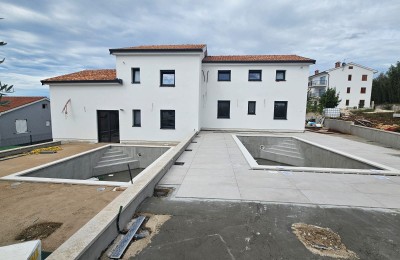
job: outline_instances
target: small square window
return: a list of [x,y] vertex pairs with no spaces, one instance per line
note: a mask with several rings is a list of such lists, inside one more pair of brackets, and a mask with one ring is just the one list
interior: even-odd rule
[[132,68],[132,83],[135,84],[139,84],[140,82],[140,68]]
[[160,128],[163,129],[175,129],[175,110],[160,110]]
[[276,73],[276,81],[285,81],[286,79],[286,71],[284,70],[277,70]]
[[218,101],[218,105],[217,118],[225,118],[229,119],[230,117],[230,101]]
[[367,81],[367,76],[369,75],[362,75],[362,81]]
[[366,88],[365,87],[361,87],[361,89],[360,93],[365,94],[366,92]]
[[47,108],[47,104],[42,104],[42,109],[46,109]]
[[348,81],[351,81],[352,79],[352,75],[350,73],[348,76]]
[[347,93],[350,93],[351,89],[350,87],[347,87]]
[[160,73],[160,86],[175,86],[175,70],[161,70]]
[[218,70],[218,81],[231,81],[231,70]]
[[255,115],[256,113],[256,101],[248,101],[248,115]]
[[353,66],[349,66],[349,69],[353,69]]
[[248,82],[249,81],[261,81],[262,79],[262,71],[260,70],[249,70]]
[[346,100],[346,106],[349,106],[349,100]]
[[287,101],[275,101],[274,104],[274,119],[283,119],[283,120],[287,119]]
[[133,110],[133,127],[141,127],[141,110]]

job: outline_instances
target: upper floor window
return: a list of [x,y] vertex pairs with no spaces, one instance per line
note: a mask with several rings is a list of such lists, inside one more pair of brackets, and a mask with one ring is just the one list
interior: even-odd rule
[[218,105],[217,118],[230,118],[230,101],[218,101]]
[[46,109],[47,108],[47,104],[42,104],[42,109]]
[[140,82],[140,68],[132,68],[132,83],[135,84],[139,84]]
[[367,81],[367,75],[362,75],[362,81]]
[[248,79],[250,81],[261,81],[262,79],[262,71],[260,70],[249,70],[249,74]]
[[353,69],[353,66],[349,66],[349,69]]
[[175,86],[175,70],[161,70],[160,73],[160,86]]
[[351,81],[352,79],[352,75],[350,73],[348,76],[348,81]]
[[287,101],[275,101],[274,104],[274,119],[287,119]]
[[141,127],[141,110],[133,110],[133,127]]
[[351,89],[350,87],[347,87],[347,93],[350,93]]
[[218,81],[231,81],[231,70],[218,70]]
[[284,70],[276,70],[276,81],[285,81],[286,79],[286,71]]
[[365,92],[366,94],[366,88],[365,87],[361,87],[361,89],[360,93],[364,94]]
[[160,128],[163,129],[175,129],[175,110],[160,110]]
[[251,115],[255,115],[256,113],[256,101],[248,101],[248,114]]

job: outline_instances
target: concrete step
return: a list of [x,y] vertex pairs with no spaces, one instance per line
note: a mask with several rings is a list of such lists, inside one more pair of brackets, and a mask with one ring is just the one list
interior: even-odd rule
[[106,158],[105,160],[104,156],[98,163],[97,166],[105,165],[110,164],[121,162],[129,161],[133,158],[128,156],[123,154],[123,155],[120,156],[115,158]]
[[102,159],[109,159],[121,157],[127,156],[126,155],[122,153],[120,154],[105,155],[100,159],[104,160]]
[[109,150],[104,153],[104,156],[114,155],[119,154],[123,154],[123,153],[122,151],[110,148]]
[[294,150],[285,148],[281,148],[277,146],[275,146],[268,149],[266,149],[266,151],[273,152],[281,154],[286,154],[284,155],[299,157],[301,158],[301,155],[297,149]]
[[304,158],[303,158],[299,156],[290,155],[273,151],[261,150],[260,153],[260,158],[274,161],[286,164],[295,166],[300,167],[304,166],[305,162]]
[[298,151],[298,150],[297,146],[288,145],[284,144],[278,144],[280,145],[276,145],[269,147],[272,148],[276,148],[285,150]]
[[139,168],[139,161],[130,158],[130,159],[123,161],[116,162],[102,165],[99,165],[93,168],[93,177],[97,176],[116,172],[124,171],[128,170],[128,165],[127,167],[128,163],[132,171],[132,169],[134,169]]

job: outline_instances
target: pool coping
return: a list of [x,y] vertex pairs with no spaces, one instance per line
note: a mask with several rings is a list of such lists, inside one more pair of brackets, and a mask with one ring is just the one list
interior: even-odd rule
[[[260,134],[256,135],[250,134],[232,134],[232,137],[238,146],[249,165],[252,170],[263,170],[286,171],[294,171],[322,173],[347,174],[354,174],[373,175],[396,176],[400,176],[400,170],[381,164],[344,152],[303,139],[295,136],[287,135],[279,135],[281,136]],[[250,153],[237,136],[246,136],[281,137],[292,138],[297,140],[329,151],[340,155],[345,156],[363,163],[379,168],[384,170],[371,169],[369,170],[361,169],[331,168],[311,167],[280,166],[275,166],[259,165]]]

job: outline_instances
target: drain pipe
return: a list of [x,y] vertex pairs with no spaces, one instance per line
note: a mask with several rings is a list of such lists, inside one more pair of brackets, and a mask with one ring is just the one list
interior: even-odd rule
[[123,206],[120,206],[119,211],[117,217],[116,224],[118,233],[121,234],[125,234],[128,232],[121,231],[119,226],[119,222],[120,216]]
[[128,162],[128,167],[130,178],[131,184],[133,184],[132,176],[130,166]]

